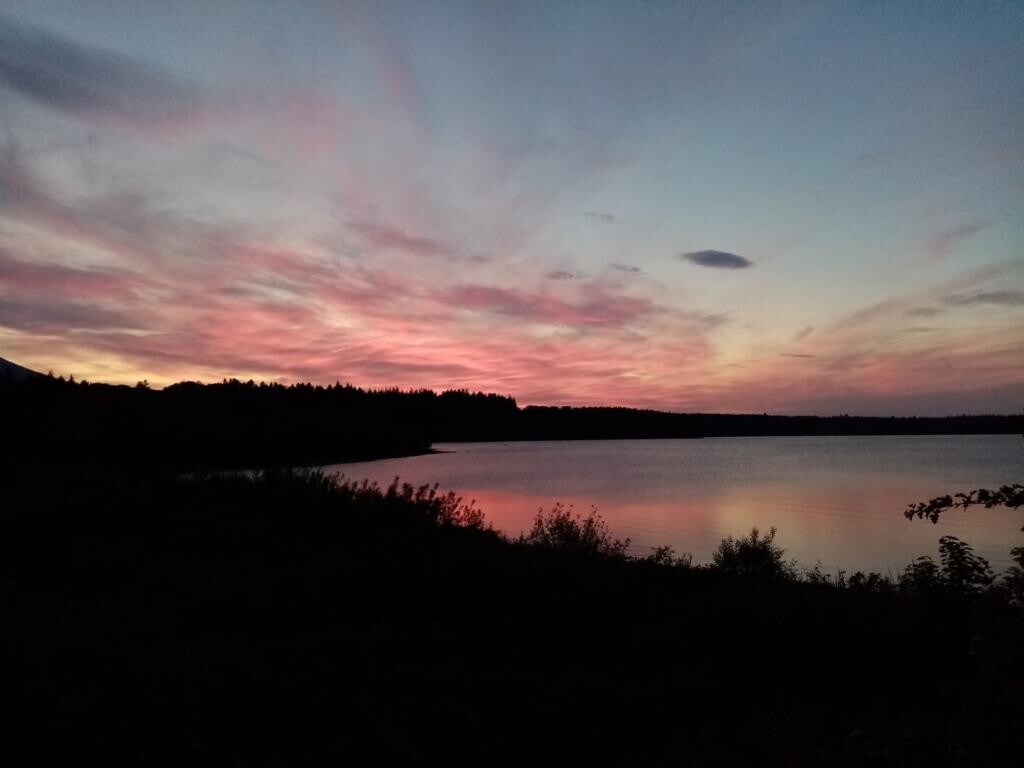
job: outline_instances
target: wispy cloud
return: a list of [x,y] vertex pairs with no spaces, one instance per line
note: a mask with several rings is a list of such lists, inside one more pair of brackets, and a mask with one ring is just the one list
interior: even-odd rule
[[629,273],[642,273],[643,271],[641,268],[634,265],[613,262],[609,264],[609,267],[614,270]]
[[801,341],[808,337],[815,329],[813,325],[808,325],[795,332],[791,340],[795,342]]
[[1006,290],[987,290],[954,294],[948,296],[944,299],[951,304],[959,306],[991,305],[1000,306],[1024,306],[1024,291],[1004,289]]
[[927,244],[928,253],[934,259],[942,259],[948,256],[955,248],[974,235],[988,227],[992,222],[987,220],[964,223],[958,226],[940,232],[930,239]]
[[46,334],[59,334],[78,329],[99,330],[120,329],[138,329],[139,319],[123,312],[82,301],[63,301],[48,299],[26,301],[5,297],[0,303],[0,327]]
[[566,270],[553,270],[546,273],[546,278],[554,280],[576,280],[588,278],[588,274],[583,272],[574,272]]
[[907,315],[915,317],[932,317],[941,314],[945,311],[943,307],[929,306],[923,306],[919,307],[913,307],[906,310]]
[[856,162],[868,165],[878,165],[895,158],[900,154],[898,150],[894,149],[886,149],[882,150],[861,153],[855,156]]
[[657,306],[649,299],[610,292],[596,287],[587,291],[577,300],[568,300],[546,293],[484,285],[463,284],[444,291],[439,295],[452,306],[515,317],[531,322],[584,328],[590,326],[621,326],[657,311]]
[[606,212],[594,211],[587,211],[583,214],[589,218],[596,221],[607,224],[612,224],[617,222],[618,218],[614,215]]
[[754,262],[743,256],[723,251],[711,250],[704,250],[682,254],[678,257],[700,266],[725,269],[741,269],[751,267]]
[[123,299],[129,297],[140,287],[147,285],[149,281],[139,275],[120,269],[85,268],[59,264],[30,262],[14,258],[4,250],[0,248],[0,288],[14,296],[43,298],[59,296],[72,298],[84,296]]
[[399,228],[375,222],[362,220],[354,220],[349,223],[349,228],[358,234],[366,244],[373,248],[399,251],[420,256],[441,256],[450,257],[456,255],[454,247],[437,239],[416,235]]
[[135,124],[164,123],[201,109],[203,100],[198,89],[156,66],[127,56],[80,44],[19,22],[6,15],[0,15],[0,83],[41,105],[80,117],[109,117]]

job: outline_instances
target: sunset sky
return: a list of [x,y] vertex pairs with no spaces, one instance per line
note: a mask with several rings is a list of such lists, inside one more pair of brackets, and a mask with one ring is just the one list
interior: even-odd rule
[[1019,412],[1024,405],[1024,3],[729,2],[292,2],[5,0],[0,18],[0,356],[31,368],[109,382],[241,379],[485,390],[514,395],[521,404],[625,405],[673,410],[889,414]]

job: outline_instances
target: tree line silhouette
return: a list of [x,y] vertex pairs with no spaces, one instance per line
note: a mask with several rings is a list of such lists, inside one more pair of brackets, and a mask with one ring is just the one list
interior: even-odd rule
[[519,407],[513,397],[463,390],[364,389],[347,384],[330,385],[259,383],[229,379],[213,384],[182,382],[157,391],[141,381],[135,386],[98,384],[41,375],[27,380],[0,382],[7,436],[2,447],[7,461],[151,464],[194,469],[325,463],[422,453],[436,442],[519,440],[641,438],[688,438],[718,436],[926,434],[949,433],[1010,433],[1024,430],[1021,416],[963,416],[932,418],[674,413],[616,407]]

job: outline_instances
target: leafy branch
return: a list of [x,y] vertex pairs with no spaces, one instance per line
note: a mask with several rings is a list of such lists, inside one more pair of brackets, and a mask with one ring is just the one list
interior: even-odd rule
[[928,501],[909,504],[903,515],[908,519],[927,519],[936,524],[942,513],[950,509],[959,508],[966,509],[973,505],[982,505],[986,508],[997,506],[1005,506],[1009,508],[1016,508],[1024,506],[1024,485],[1020,484],[1004,485],[997,489],[976,489],[967,493],[961,493],[936,497]]

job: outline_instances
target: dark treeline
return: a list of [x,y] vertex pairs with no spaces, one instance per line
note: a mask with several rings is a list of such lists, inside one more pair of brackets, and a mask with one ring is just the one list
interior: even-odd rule
[[414,454],[428,450],[431,443],[455,441],[635,438],[686,438],[720,436],[1016,433],[1024,430],[1021,416],[959,416],[944,418],[881,418],[669,413],[625,408],[519,407],[512,397],[456,390],[437,393],[427,390],[365,390],[349,385],[283,385],[226,380],[213,385],[186,381],[157,391],[142,384],[133,387],[86,383],[47,376],[0,383],[5,433],[3,448],[7,460],[155,463],[182,468],[234,467],[329,462]]
[[1021,432],[1024,427],[1024,418],[1017,416],[991,415],[966,415],[943,417],[792,416],[756,414],[675,413],[625,408],[595,407],[572,408],[530,406],[520,411],[519,422],[524,439],[673,438],[739,436],[911,435],[916,434],[997,434]]

